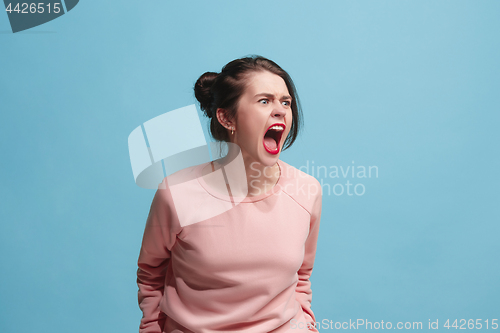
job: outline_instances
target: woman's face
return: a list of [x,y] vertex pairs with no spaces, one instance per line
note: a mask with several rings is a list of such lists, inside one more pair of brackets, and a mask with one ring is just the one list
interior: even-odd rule
[[[291,97],[284,80],[278,75],[265,71],[251,73],[248,79],[246,88],[239,101],[233,142],[239,146],[242,151],[243,156],[254,162],[258,162],[267,166],[272,166],[277,162],[284,142],[290,130],[292,123]],[[274,130],[268,130],[275,126]]]

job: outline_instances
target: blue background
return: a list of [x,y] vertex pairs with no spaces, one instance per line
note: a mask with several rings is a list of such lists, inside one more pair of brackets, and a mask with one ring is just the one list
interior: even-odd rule
[[130,131],[153,117],[196,102],[191,87],[204,71],[218,71],[230,60],[253,53],[268,57],[288,71],[296,84],[303,107],[305,128],[297,142],[280,157],[293,166],[378,166],[378,178],[323,178],[323,184],[363,183],[366,190],[362,196],[324,193],[319,243],[313,277],[313,309],[317,320],[345,321],[363,319],[375,322],[421,321],[426,331],[428,320],[439,320],[440,331],[446,319],[484,319],[500,319],[499,171],[500,34],[499,1],[189,1],[105,1],[86,0],[62,17],[24,32],[12,34],[6,13],[0,15],[0,112],[1,182],[0,239],[1,245],[0,332],[137,332],[141,314],[137,302],[136,267],[145,222],[154,191],[135,186],[126,143]]

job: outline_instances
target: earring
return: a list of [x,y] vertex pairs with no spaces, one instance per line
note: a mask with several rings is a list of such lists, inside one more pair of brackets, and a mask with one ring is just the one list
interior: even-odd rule
[[233,136],[234,132],[234,128],[233,127],[231,133]]

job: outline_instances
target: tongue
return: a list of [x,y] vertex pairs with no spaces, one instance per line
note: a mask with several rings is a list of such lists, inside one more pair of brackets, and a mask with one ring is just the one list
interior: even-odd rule
[[264,143],[265,145],[268,149],[273,151],[277,149],[277,143],[273,138],[269,137],[264,137]]

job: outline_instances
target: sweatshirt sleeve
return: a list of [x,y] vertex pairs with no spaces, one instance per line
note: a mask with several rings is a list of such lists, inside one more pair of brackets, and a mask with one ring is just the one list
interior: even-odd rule
[[316,320],[313,311],[311,310],[312,294],[310,278],[314,263],[319,232],[320,221],[322,205],[322,199],[321,186],[315,178],[315,185],[319,187],[316,195],[314,199],[311,211],[309,235],[308,236],[305,243],[305,254],[303,263],[298,272],[298,276],[299,280],[296,287],[296,298],[303,308],[304,314],[308,322],[310,322],[313,327],[307,326],[313,332],[319,332],[314,326]]
[[171,249],[176,239],[176,235],[173,228],[176,217],[168,187],[164,179],[154,196],[146,223],[142,243],[138,260],[137,281],[138,289],[138,300],[139,306],[143,314],[139,328],[139,333],[161,333],[166,319],[166,315],[160,311],[159,305],[163,295],[166,272],[171,256]]

